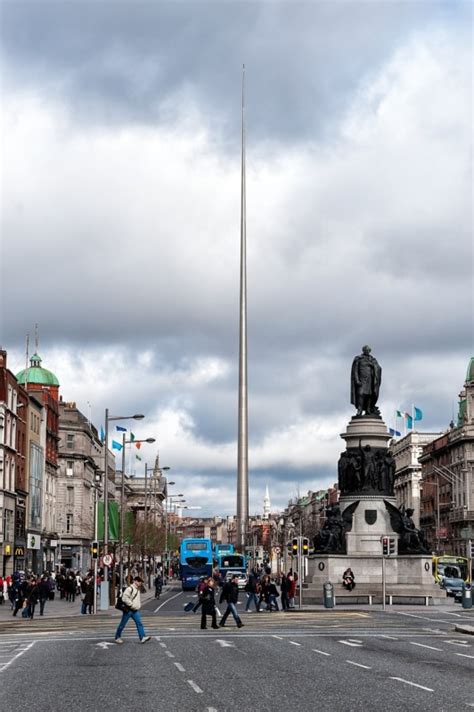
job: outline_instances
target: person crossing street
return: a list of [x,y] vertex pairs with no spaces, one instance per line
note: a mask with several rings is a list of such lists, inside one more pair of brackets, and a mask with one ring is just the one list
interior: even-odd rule
[[131,585],[124,590],[122,596],[122,601],[125,607],[122,613],[122,618],[116,631],[115,638],[115,643],[120,644],[124,642],[121,637],[123,631],[130,618],[134,620],[141,644],[148,642],[152,637],[146,636],[139,612],[141,605],[140,591],[143,581],[140,576],[135,576]]
[[228,616],[231,612],[233,616],[238,628],[242,628],[243,624],[237,611],[236,606],[238,599],[239,592],[238,585],[238,575],[233,575],[230,581],[226,581],[223,587],[219,602],[227,601],[227,607],[219,624],[220,627],[224,627]]

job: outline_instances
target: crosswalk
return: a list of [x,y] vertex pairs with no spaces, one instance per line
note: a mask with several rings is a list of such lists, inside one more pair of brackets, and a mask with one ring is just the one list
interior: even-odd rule
[[16,660],[33,647],[36,641],[5,641],[0,643],[0,673],[1,673],[13,664]]

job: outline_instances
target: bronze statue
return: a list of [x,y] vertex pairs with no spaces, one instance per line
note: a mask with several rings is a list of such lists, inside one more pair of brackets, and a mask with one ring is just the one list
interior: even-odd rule
[[381,380],[382,370],[376,359],[371,354],[371,350],[369,346],[365,345],[362,349],[362,354],[354,358],[351,373],[351,402],[357,409],[357,416],[370,415],[380,416],[380,412],[376,405],[378,399]]
[[326,510],[326,519],[322,528],[316,535],[314,539],[314,547],[315,553],[325,553],[342,554],[346,552],[346,539],[345,534],[351,530],[352,526],[352,516],[359,503],[355,502],[350,505],[341,513],[339,504],[329,505]]
[[405,509],[403,504],[398,508],[386,500],[383,501],[389,513],[391,524],[394,531],[400,535],[398,550],[398,554],[428,554],[429,550],[422,531],[416,528],[412,518],[414,510],[409,508]]

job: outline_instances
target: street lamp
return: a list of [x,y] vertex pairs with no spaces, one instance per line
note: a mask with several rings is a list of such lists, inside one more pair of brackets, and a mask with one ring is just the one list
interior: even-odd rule
[[[103,555],[108,555],[109,534],[108,529],[108,430],[109,422],[123,420],[140,420],[146,417],[142,414],[136,414],[129,416],[109,416],[109,408],[105,409],[105,441],[104,464],[104,537]],[[100,610],[108,610],[109,606],[109,596],[108,565],[104,564],[104,578],[101,585],[101,591]]]
[[134,439],[126,440],[125,433],[123,433],[122,444],[122,462],[121,485],[121,500],[120,523],[119,551],[120,555],[120,564],[119,575],[121,588],[123,585],[123,563],[124,533],[125,496],[125,445],[133,443],[147,443],[151,444],[155,442],[156,438],[138,439],[140,440]]

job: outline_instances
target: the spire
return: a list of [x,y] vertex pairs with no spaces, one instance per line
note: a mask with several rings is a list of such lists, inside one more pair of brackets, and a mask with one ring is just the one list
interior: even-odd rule
[[246,177],[245,154],[245,65],[243,65],[242,72],[241,138],[241,220],[240,243],[240,318],[239,341],[239,385],[238,408],[238,451],[237,474],[237,546],[243,550],[246,544],[246,537],[248,525],[248,407],[247,396],[248,392],[247,381],[247,296],[246,273]]
[[36,323],[35,326],[35,349],[36,353],[38,353],[39,347],[39,334],[38,323]]
[[268,520],[270,516],[271,507],[269,491],[268,484],[266,486],[264,501],[263,512],[263,517],[262,517],[264,520]]

